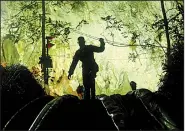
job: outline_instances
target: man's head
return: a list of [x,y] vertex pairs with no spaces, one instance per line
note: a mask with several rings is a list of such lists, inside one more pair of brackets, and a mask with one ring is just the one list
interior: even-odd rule
[[132,89],[132,90],[136,90],[136,85],[137,85],[133,80],[132,82],[131,80],[130,85]]
[[80,48],[85,46],[85,41],[84,37],[80,36],[82,37],[78,37],[78,43],[80,47]]

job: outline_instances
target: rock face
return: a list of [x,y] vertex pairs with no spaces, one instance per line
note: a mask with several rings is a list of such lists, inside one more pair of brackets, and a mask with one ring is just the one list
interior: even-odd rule
[[4,128],[6,130],[28,130],[30,126],[34,121],[35,119],[38,115],[44,106],[54,98],[55,97],[49,96],[44,96],[34,100],[27,104],[23,107],[11,117],[11,118],[7,123]]
[[[21,111],[17,116],[9,122],[4,129],[7,130],[29,130],[27,129],[34,130],[117,130],[117,129],[114,123],[111,118],[107,113],[106,108],[101,104],[103,103],[99,100],[80,100],[75,96],[69,95],[65,95],[67,96],[58,97],[54,98],[44,106],[43,105],[42,111],[39,107],[41,113],[38,113],[37,109],[32,111],[32,114],[37,114],[37,116],[34,115],[35,119],[33,121],[33,116],[28,113],[30,110],[28,110],[34,107],[34,106],[38,108],[38,103],[45,103],[40,101],[46,101],[46,98],[46,97],[41,100],[34,102]],[[21,125],[25,122],[25,117],[27,121],[24,126]],[[50,99],[48,98],[47,98],[48,101]]]
[[155,94],[145,89],[142,89],[130,92],[126,95],[121,95],[117,94],[109,96],[103,95],[98,96],[96,100],[79,100],[78,97],[71,95],[67,95],[59,97],[44,96],[32,102],[26,106],[15,115],[14,116],[5,127],[4,130],[67,130],[166,130],[179,129],[176,125],[165,110],[161,107],[155,99]]
[[33,100],[37,98],[45,95],[45,93],[42,87],[37,82],[34,78],[31,73],[25,66],[19,65],[11,65],[13,66],[8,66],[4,68],[4,70],[1,80],[2,78],[1,89],[1,106],[2,104],[1,111],[1,115],[2,113],[1,120],[1,126],[2,128],[5,124],[11,117],[13,115],[22,107],[26,104]]
[[163,78],[161,80],[161,85],[158,92],[156,92],[156,94],[158,97],[158,101],[159,101],[161,106],[163,106],[167,111],[168,109],[169,114],[177,123],[177,124],[180,128],[182,131],[184,128],[184,85],[184,40],[180,38],[180,42],[176,41],[178,42],[174,44],[171,50],[171,54],[169,60],[169,64],[164,64],[164,67],[163,67],[165,74]]
[[137,89],[139,90],[132,91],[124,95],[117,94],[109,96],[103,95],[98,96],[99,99],[102,100],[109,114],[113,114],[111,115],[114,121],[120,130],[166,130],[179,129],[179,128],[173,120],[168,114],[169,112],[163,108],[157,100],[157,97],[155,93],[153,93],[146,89]]
[[109,96],[103,95],[97,96],[97,100],[79,100],[78,97],[71,95],[66,95],[59,97],[44,96],[35,100],[28,104],[23,108],[16,114],[9,121],[4,128],[4,130],[67,130],[167,130],[178,129],[178,127],[168,114],[168,112],[160,105],[156,99],[156,94],[151,92],[146,89],[138,89],[140,90],[131,91],[125,95],[121,95],[117,94]]

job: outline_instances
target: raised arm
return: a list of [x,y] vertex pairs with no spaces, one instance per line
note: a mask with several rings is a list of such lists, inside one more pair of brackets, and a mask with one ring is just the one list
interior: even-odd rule
[[91,50],[94,52],[103,52],[105,50],[105,46],[104,39],[102,38],[99,39],[100,43],[100,47],[95,46],[91,46]]
[[74,56],[73,59],[72,63],[68,72],[68,78],[69,80],[72,74],[73,76],[74,71],[79,60],[78,51],[77,51]]

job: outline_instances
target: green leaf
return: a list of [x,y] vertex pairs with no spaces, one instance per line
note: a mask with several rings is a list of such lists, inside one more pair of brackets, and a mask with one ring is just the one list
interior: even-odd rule
[[16,48],[14,43],[14,39],[11,35],[7,35],[3,41],[3,50],[5,58],[6,61],[4,62],[8,63],[8,65],[19,63],[19,54]]

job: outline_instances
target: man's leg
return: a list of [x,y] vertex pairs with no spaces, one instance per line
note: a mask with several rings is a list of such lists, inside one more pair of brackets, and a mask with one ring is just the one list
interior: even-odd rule
[[95,99],[95,78],[93,76],[91,79],[91,99]]
[[85,88],[84,97],[84,99],[90,99],[90,86],[91,88],[90,84],[89,75],[83,74],[83,84]]

